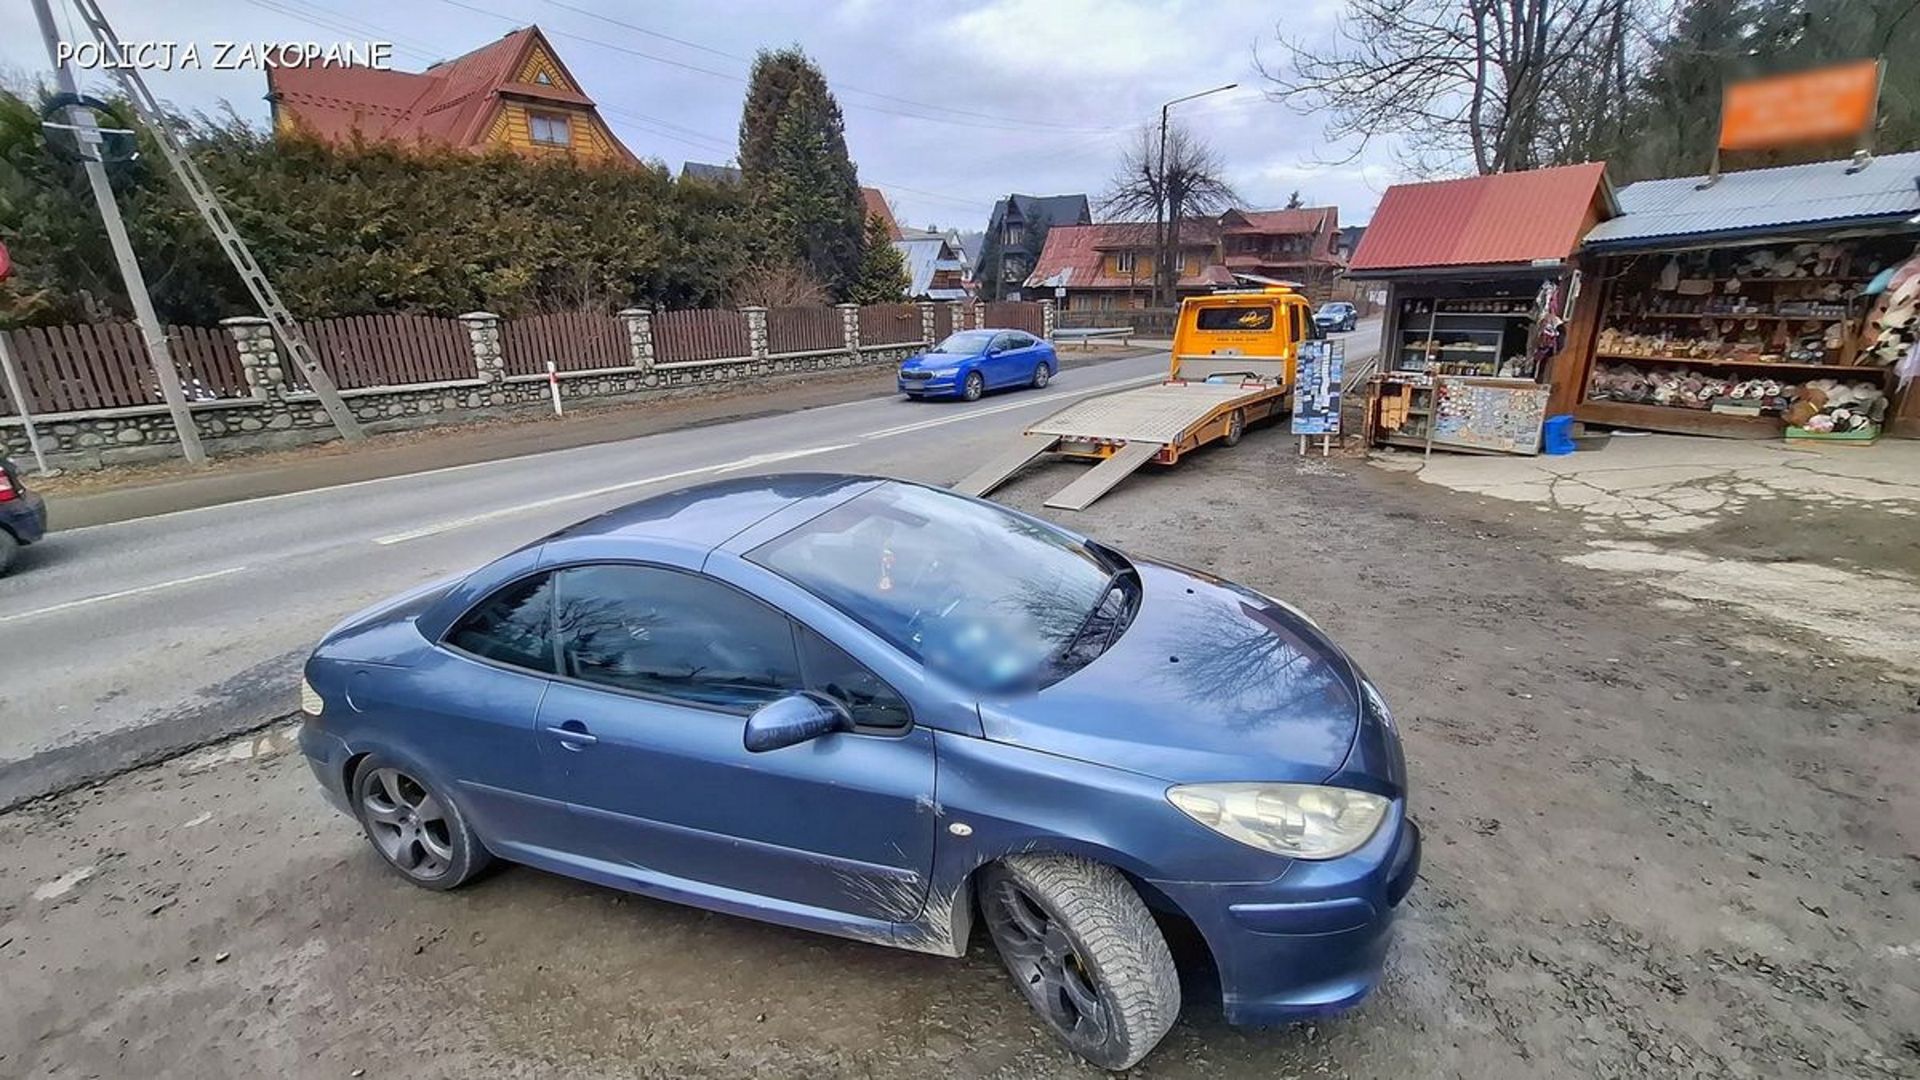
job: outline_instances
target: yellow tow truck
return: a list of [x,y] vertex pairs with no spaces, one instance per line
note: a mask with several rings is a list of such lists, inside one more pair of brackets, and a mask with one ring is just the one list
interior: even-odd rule
[[1048,507],[1082,510],[1148,462],[1171,466],[1185,454],[1216,440],[1235,446],[1248,425],[1286,410],[1301,345],[1316,336],[1310,305],[1294,286],[1275,283],[1249,289],[1222,291],[1182,300],[1177,319],[1168,378],[1157,384],[1095,396],[1074,403],[1027,428],[1019,443],[953,485],[955,491],[980,497],[997,488],[1027,464],[1047,453],[1096,462],[1095,466],[1045,502]]

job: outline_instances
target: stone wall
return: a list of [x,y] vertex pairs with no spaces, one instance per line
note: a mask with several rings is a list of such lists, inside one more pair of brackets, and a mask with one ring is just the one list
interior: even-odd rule
[[[895,365],[925,346],[926,342],[859,348],[857,307],[843,307],[848,345],[843,349],[787,354],[768,354],[764,311],[748,310],[752,356],[707,361],[656,363],[648,311],[633,309],[619,312],[628,332],[630,366],[559,374],[562,402],[637,402],[716,392],[730,386],[832,370]],[[245,318],[222,323],[236,339],[250,390],[250,397],[191,403],[195,424],[211,455],[325,442],[338,436],[329,418],[263,319]],[[342,398],[367,430],[375,433],[551,410],[547,376],[506,376],[500,349],[500,319],[490,313],[476,312],[460,317],[468,330],[475,365],[474,378],[429,384],[342,391]],[[51,465],[78,469],[168,459],[179,455],[178,439],[164,405],[35,416],[35,425]],[[21,460],[30,454],[20,417],[0,417],[0,451]],[[927,304],[921,325],[933,325],[932,304]]]

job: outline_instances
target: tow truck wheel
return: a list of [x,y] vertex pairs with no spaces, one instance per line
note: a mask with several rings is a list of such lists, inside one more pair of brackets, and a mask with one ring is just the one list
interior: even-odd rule
[[1244,434],[1245,426],[1245,416],[1243,410],[1236,410],[1230,416],[1229,427],[1223,439],[1223,444],[1229,447],[1236,446],[1241,440]]

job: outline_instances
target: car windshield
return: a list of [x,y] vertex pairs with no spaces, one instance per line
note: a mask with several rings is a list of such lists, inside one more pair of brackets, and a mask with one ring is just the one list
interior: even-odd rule
[[827,601],[906,654],[973,690],[1000,692],[1041,688],[1081,667],[1122,635],[1138,602],[1138,578],[1119,554],[992,506],[916,486],[889,484],[858,496],[752,551],[748,557]]
[[973,355],[982,352],[994,336],[995,332],[987,330],[975,330],[954,333],[938,344],[932,351],[945,354]]

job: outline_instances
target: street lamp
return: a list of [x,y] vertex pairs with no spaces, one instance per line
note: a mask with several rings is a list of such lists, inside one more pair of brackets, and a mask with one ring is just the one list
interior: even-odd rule
[[[1158,283],[1165,274],[1166,255],[1171,254],[1177,238],[1177,224],[1171,221],[1171,206],[1168,196],[1165,158],[1168,133],[1169,110],[1174,105],[1238,88],[1236,83],[1229,83],[1218,87],[1169,100],[1160,107],[1158,158],[1159,191],[1156,206],[1158,220],[1156,235],[1155,300],[1158,300]],[[1177,286],[1177,275],[1173,280]]]

